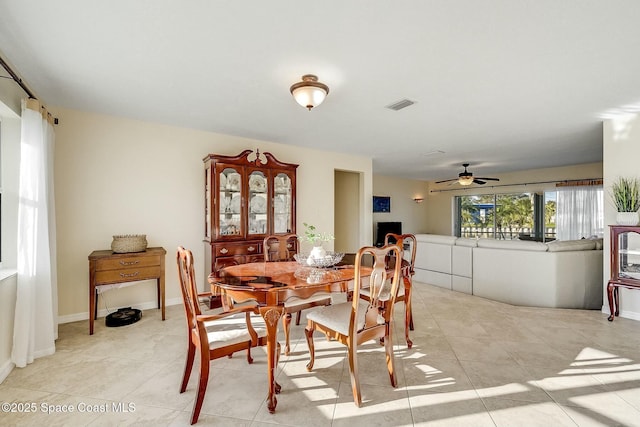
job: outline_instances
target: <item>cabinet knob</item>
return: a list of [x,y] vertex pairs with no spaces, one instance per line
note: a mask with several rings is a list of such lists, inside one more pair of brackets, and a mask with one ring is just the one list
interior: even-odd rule
[[225,248],[222,248],[220,251],[220,253],[225,254],[229,253],[227,252],[229,251]]
[[255,247],[251,246],[249,246],[248,249],[249,252],[251,252],[255,251]]

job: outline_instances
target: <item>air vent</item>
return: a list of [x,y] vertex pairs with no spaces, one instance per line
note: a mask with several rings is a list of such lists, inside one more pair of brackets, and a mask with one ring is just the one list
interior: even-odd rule
[[398,111],[402,109],[410,106],[416,103],[415,101],[412,101],[408,99],[403,99],[401,100],[396,102],[385,107],[386,108],[396,111]]

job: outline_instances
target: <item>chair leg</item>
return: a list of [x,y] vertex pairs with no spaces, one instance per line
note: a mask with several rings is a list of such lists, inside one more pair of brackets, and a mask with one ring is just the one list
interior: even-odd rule
[[308,364],[306,365],[307,371],[311,371],[313,369],[315,358],[314,342],[313,340],[314,326],[310,321],[305,329],[305,335],[307,342],[309,350],[310,360]]
[[408,320],[407,321],[408,329],[412,331],[414,330],[411,299],[412,299],[412,278],[404,278],[405,288],[405,295],[404,299],[405,307],[405,312]]
[[287,357],[288,356],[290,352],[290,328],[292,316],[290,313],[286,313],[283,317],[283,326],[285,337],[285,346],[284,353]]
[[186,389],[192,370],[194,360],[195,356],[195,347],[190,339],[189,340],[188,345],[188,349],[184,372],[183,378],[180,390],[180,393],[183,393]]
[[409,336],[409,331],[414,330],[413,321],[411,300],[412,296],[412,281],[410,277],[405,276],[403,279],[405,293],[403,298],[405,311],[405,339],[407,343],[408,348],[411,349],[413,344]]
[[397,387],[397,381],[395,369],[394,358],[394,354],[392,337],[392,333],[391,331],[392,325],[387,325],[386,329],[387,335],[385,338],[385,344],[386,362],[392,387]]
[[348,344],[348,357],[352,390],[355,405],[360,407],[362,402],[359,379],[358,373],[357,354],[357,349],[356,344],[352,342]]
[[210,363],[208,349],[204,349],[200,352],[201,354],[200,367],[200,372],[199,383],[197,393],[192,412],[191,421],[191,425],[195,424],[198,420],[199,415],[203,402],[207,387],[209,376]]
[[407,300],[405,300],[405,334],[405,338],[407,345],[408,348],[411,349],[413,344],[409,336],[409,331],[413,329],[411,325],[412,325],[412,317],[411,308],[410,304],[407,303]]
[[298,325],[300,324],[301,316],[301,310],[299,311],[297,311],[296,316],[296,323],[294,324]]
[[248,364],[252,364],[253,363],[253,359],[251,355],[251,343],[248,344],[247,353],[247,360]]
[[[278,366],[280,354],[281,354],[281,346],[279,342],[276,342],[276,347],[275,358],[276,356],[275,365],[273,366]],[[275,393],[278,394],[281,392],[281,386],[276,380],[275,382]]]

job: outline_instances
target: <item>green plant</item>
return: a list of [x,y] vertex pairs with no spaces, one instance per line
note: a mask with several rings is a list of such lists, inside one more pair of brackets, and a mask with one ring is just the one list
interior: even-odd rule
[[329,233],[323,233],[317,231],[315,226],[305,222],[303,224],[305,227],[304,235],[300,237],[300,239],[311,243],[315,245],[320,242],[324,242],[329,241],[334,239],[333,235]]
[[620,177],[611,185],[611,195],[618,212],[637,212],[640,208],[640,180],[637,178],[626,178]]

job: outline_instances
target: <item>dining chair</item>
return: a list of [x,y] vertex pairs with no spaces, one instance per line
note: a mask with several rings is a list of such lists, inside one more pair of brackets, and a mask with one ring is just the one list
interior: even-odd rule
[[200,353],[200,369],[197,393],[191,416],[191,425],[198,421],[209,379],[210,361],[226,356],[231,357],[235,352],[246,350],[248,364],[253,362],[250,351],[252,347],[266,345],[266,328],[253,328],[251,314],[255,312],[255,307],[249,306],[239,307],[215,314],[202,314],[200,307],[199,299],[207,293],[198,294],[196,285],[192,252],[182,247],[178,247],[177,256],[178,277],[183,298],[188,329],[188,347],[184,373],[179,393],[185,392],[189,381],[196,353]]
[[[401,273],[402,281],[398,287],[398,293],[396,297],[396,303],[400,302],[404,302],[405,308],[405,338],[408,348],[412,348],[412,342],[409,336],[409,331],[414,330],[411,301],[411,293],[405,290],[407,288],[411,289],[412,283],[412,278],[415,273],[414,269],[416,254],[417,241],[415,235],[411,234],[404,234],[386,233],[384,241],[384,245],[394,244],[398,245],[401,251]],[[368,300],[369,294],[367,289],[363,289],[359,297]],[[409,255],[406,256],[405,246],[407,243],[409,247]]]
[[[401,255],[398,245],[388,245],[381,248],[371,247],[363,247],[356,253],[354,269],[354,297],[349,301],[324,307],[311,311],[307,315],[307,324],[305,332],[310,354],[310,360],[306,367],[309,372],[313,369],[315,358],[314,341],[313,337],[314,331],[319,331],[343,344],[347,347],[347,351],[354,403],[359,407],[362,402],[357,362],[358,346],[370,340],[384,339],[386,362],[391,384],[395,389],[397,382],[394,360],[392,332],[393,328],[393,312],[400,275],[401,263],[395,263],[392,271],[387,270],[386,258],[391,255],[399,259]],[[360,294],[365,277],[368,281],[370,300],[365,300],[356,296]],[[373,267],[367,267],[363,261],[368,253],[373,259]]]
[[[314,307],[331,305],[332,301],[331,295],[325,292],[321,292],[313,295],[307,298],[292,297],[284,302],[285,314],[283,317],[283,326],[285,337],[284,355],[289,355],[290,351],[290,329],[292,317],[292,313],[296,313],[296,325],[300,325],[301,314],[302,310],[308,309]],[[298,241],[298,236],[295,234],[288,234],[284,235],[271,235],[266,237],[263,241],[263,250],[265,262],[270,262],[289,261],[293,260],[293,255],[297,253]]]

